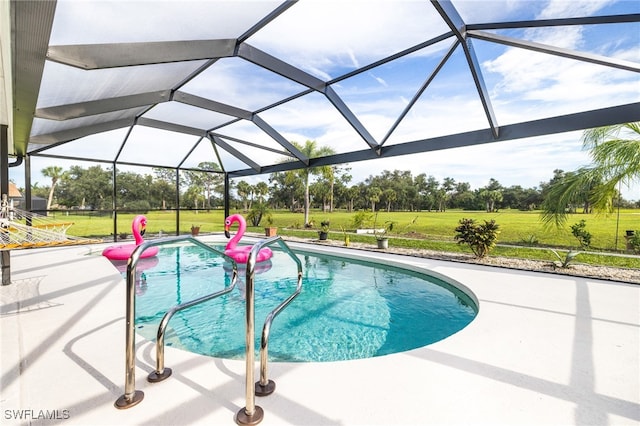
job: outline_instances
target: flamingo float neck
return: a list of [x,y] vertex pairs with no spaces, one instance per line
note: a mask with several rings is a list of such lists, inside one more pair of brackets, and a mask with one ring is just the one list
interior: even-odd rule
[[132,233],[135,239],[135,244],[140,245],[144,241],[142,235],[143,237],[146,227],[147,221],[145,215],[139,215],[134,218],[132,224]]
[[[134,218],[132,225],[132,230],[135,240],[135,244],[123,244],[106,247],[101,254],[111,260],[128,260],[137,247],[144,242],[143,237],[147,221],[145,216],[139,215]],[[159,252],[159,247],[149,247],[141,254],[141,258],[146,258],[155,256]]]
[[[247,245],[237,248],[236,246],[243,236],[246,229],[246,222],[243,216],[235,214],[225,218],[225,235],[228,239],[230,236],[229,230],[232,224],[237,222],[239,225],[238,231],[225,247],[225,254],[232,257],[237,263],[246,264],[248,261],[252,247]],[[273,253],[267,246],[259,251],[256,257],[256,262],[263,262],[268,260],[272,257]]]
[[237,245],[240,241],[244,234],[246,230],[246,222],[243,216],[238,214],[233,214],[226,218],[224,228],[226,237],[230,237],[229,230],[233,223],[238,223],[238,230],[228,243],[225,248],[225,250],[231,250],[235,249]]

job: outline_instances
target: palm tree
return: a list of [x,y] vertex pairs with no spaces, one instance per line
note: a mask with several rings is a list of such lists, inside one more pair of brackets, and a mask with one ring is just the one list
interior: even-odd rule
[[64,173],[62,167],[56,166],[50,166],[40,170],[43,176],[51,178],[51,184],[48,197],[47,204],[47,210],[51,209],[55,187],[59,181],[63,176]]
[[630,186],[632,182],[640,180],[640,122],[633,122],[624,124],[595,128],[584,131],[582,138],[584,149],[588,149],[594,164],[579,169],[575,172],[569,173],[549,186],[547,195],[542,205],[542,219],[545,224],[555,223],[558,228],[565,224],[568,218],[568,213],[578,204],[582,204],[584,213],[588,213],[593,209],[602,212],[611,212],[618,185]]
[[391,205],[392,203],[397,200],[397,193],[394,189],[390,188],[384,190],[382,194],[386,202],[386,211],[390,213]]
[[237,194],[240,198],[243,204],[243,211],[249,211],[251,207],[250,205],[249,198],[253,190],[251,185],[245,181],[239,181],[236,186],[236,190]]
[[[309,167],[301,169],[297,172],[299,177],[303,180],[305,190],[304,211],[304,222],[306,226],[309,222],[310,197],[309,193],[310,175],[327,175],[330,173],[326,170],[331,168],[328,166],[322,166],[320,167]],[[318,148],[316,141],[307,140],[303,146],[296,142],[291,143],[302,152],[309,159],[335,154],[334,150],[328,147],[322,147]]]
[[254,190],[255,194],[259,201],[259,202],[264,203],[267,195],[268,195],[269,191],[269,187],[268,186],[265,182],[261,181],[254,185]]
[[[222,192],[223,178],[222,170],[218,164],[214,162],[202,162],[197,165],[199,171],[189,171],[185,172],[190,186],[197,187],[197,191],[196,189],[188,191],[194,196],[195,206],[197,210],[198,200],[203,201],[202,207],[211,208],[212,191]],[[202,195],[196,195],[198,189]]]
[[503,195],[501,190],[497,190],[484,189],[480,191],[479,195],[485,202],[486,208],[486,212],[495,212],[495,203],[503,201]]
[[380,198],[382,194],[382,190],[378,187],[374,186],[367,188],[367,197],[368,199],[371,203],[371,211],[374,212],[376,211],[376,203],[380,201]]

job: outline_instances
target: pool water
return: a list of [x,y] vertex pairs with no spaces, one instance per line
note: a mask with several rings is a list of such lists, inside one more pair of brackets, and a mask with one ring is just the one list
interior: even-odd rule
[[[302,292],[277,316],[272,325],[269,346],[269,358],[274,361],[331,361],[367,358],[405,351],[430,344],[456,333],[472,321],[478,310],[469,296],[438,278],[393,267],[336,257],[300,252],[298,256],[303,266]],[[137,272],[142,276],[137,285],[136,324],[138,333],[151,340],[155,339],[158,325],[165,312],[174,306],[222,289],[230,284],[231,274],[223,259],[198,247],[186,246],[161,247],[158,259],[149,264],[141,263]],[[228,294],[177,313],[170,322],[165,339],[167,345],[214,357],[243,359],[245,350],[245,270],[241,270],[236,288]],[[255,284],[255,314],[256,348],[259,349],[262,326],[268,313],[295,291],[297,280],[297,265],[287,254],[275,249],[271,262],[258,269]]]

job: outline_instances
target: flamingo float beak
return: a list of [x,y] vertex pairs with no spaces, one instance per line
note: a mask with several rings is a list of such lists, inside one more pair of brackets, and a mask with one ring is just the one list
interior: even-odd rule
[[224,231],[224,233],[225,237],[229,239],[230,238],[229,225],[225,224]]
[[146,231],[146,226],[143,222],[143,224],[141,224],[140,231],[140,235],[143,236],[144,236],[144,235]]

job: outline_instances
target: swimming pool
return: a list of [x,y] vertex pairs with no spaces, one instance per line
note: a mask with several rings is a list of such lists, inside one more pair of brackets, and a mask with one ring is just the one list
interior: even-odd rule
[[[478,311],[472,297],[437,277],[395,267],[315,253],[295,251],[303,265],[303,288],[301,293],[274,321],[271,330],[269,356],[271,361],[331,361],[367,358],[405,351],[430,344],[454,334],[470,323]],[[150,340],[154,339],[159,322],[166,311],[173,306],[219,290],[230,284],[231,275],[223,259],[196,246],[176,245],[161,248],[158,258],[150,264],[139,264],[143,277],[137,285],[136,320],[137,332]],[[244,274],[242,270],[237,287],[229,294],[177,313],[170,323],[165,340],[167,345],[210,356],[234,359],[244,359],[245,334]],[[257,269],[255,307],[256,348],[260,347],[259,342],[262,325],[267,314],[294,291],[297,283],[295,263],[282,251],[275,249],[271,262]]]

